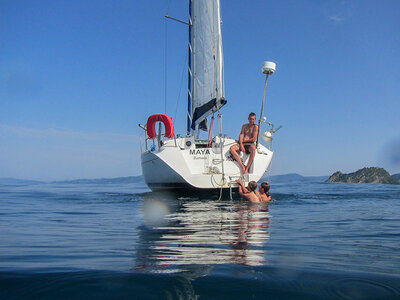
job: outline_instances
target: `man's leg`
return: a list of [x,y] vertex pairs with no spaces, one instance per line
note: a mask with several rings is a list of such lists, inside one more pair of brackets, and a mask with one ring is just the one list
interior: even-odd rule
[[237,144],[234,145],[230,147],[230,152],[233,157],[239,164],[241,168],[243,173],[245,173],[245,167],[240,157],[239,152],[240,154],[239,147]]
[[249,157],[247,166],[245,167],[244,174],[250,173],[249,172],[249,170],[252,164],[256,153],[256,149],[255,145],[251,145],[249,148],[250,155]]

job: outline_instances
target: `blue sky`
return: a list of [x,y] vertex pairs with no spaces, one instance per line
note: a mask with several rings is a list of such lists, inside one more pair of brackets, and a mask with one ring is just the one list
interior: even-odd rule
[[[177,133],[185,132],[187,27],[171,20],[165,24],[164,14],[187,20],[187,1],[32,1],[6,0],[0,2],[0,176],[44,180],[127,176],[140,174],[140,138],[142,133],[136,124],[144,123],[150,114],[163,112],[167,98],[167,112],[174,120]],[[392,173],[400,173],[400,54],[400,1],[321,1],[317,0],[257,1],[221,0],[226,96],[229,102],[223,110],[224,132],[236,137],[250,110],[259,114],[265,78],[261,71],[262,61],[271,60],[277,62],[277,71],[270,79],[267,94],[266,117],[275,124],[284,126],[274,138],[275,155],[271,168],[271,174],[298,173],[305,175],[328,175],[338,170],[350,172],[366,166],[382,166]],[[165,53],[167,53],[167,85],[165,89]],[[165,32],[167,32],[167,51],[165,51]]]

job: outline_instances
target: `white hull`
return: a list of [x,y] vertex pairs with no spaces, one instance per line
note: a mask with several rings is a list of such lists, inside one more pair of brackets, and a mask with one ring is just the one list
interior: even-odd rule
[[[158,190],[179,189],[186,188],[203,190],[236,187],[235,179],[241,178],[246,182],[253,180],[258,181],[263,175],[267,169],[274,153],[259,143],[256,155],[248,175],[242,176],[238,163],[234,161],[228,149],[236,142],[230,138],[215,138],[212,147],[206,148],[206,145],[195,142],[194,137],[187,137],[167,140],[159,150],[142,152],[141,161],[144,178],[148,186],[154,191]],[[245,165],[247,164],[248,154],[242,154],[242,158]],[[222,157],[221,154],[221,147],[220,140],[222,143]]]

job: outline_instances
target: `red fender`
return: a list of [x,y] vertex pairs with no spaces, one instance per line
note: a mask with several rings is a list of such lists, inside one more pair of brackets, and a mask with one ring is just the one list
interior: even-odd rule
[[172,120],[168,115],[164,114],[156,114],[150,116],[147,121],[147,127],[146,127],[148,138],[153,139],[157,136],[155,128],[155,124],[158,122],[162,122],[164,124],[165,128],[165,136],[168,138],[173,138],[174,136],[174,128]]

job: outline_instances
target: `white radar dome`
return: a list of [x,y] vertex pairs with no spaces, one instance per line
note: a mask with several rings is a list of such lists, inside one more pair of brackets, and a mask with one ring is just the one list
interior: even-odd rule
[[272,139],[273,134],[269,131],[266,131],[262,136],[263,140],[266,142],[270,142]]
[[265,74],[273,74],[276,70],[276,63],[268,61],[265,61],[263,64],[262,68],[262,72]]

